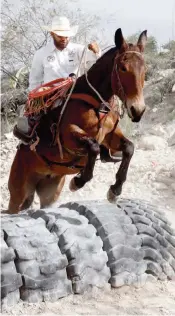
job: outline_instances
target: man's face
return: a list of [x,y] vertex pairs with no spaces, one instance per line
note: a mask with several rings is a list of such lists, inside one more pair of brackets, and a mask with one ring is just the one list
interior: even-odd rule
[[69,42],[69,37],[64,37],[54,34],[56,33],[51,32],[51,35],[53,39],[54,43],[54,44],[58,49],[62,50],[67,47],[67,46]]

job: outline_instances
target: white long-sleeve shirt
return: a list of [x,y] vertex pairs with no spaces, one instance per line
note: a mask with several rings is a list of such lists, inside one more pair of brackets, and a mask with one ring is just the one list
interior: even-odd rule
[[[58,50],[55,46],[53,42],[48,43],[48,44],[37,51],[34,56],[30,73],[29,78],[29,90],[31,90],[41,85],[41,84],[49,82],[58,78],[68,78],[69,74],[73,73],[77,74],[78,69],[82,54],[84,49],[84,45],[69,42],[66,48],[62,50]],[[88,68],[95,62],[97,58],[101,56],[101,50],[98,54],[94,54],[91,50],[87,50],[86,58],[87,62],[86,67]],[[80,70],[79,75],[83,75],[83,68],[84,62]]]

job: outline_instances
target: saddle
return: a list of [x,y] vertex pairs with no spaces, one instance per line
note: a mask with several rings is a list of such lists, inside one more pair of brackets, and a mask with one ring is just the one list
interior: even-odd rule
[[74,81],[72,77],[66,78],[62,78],[54,80],[48,83],[44,84],[37,88],[31,91],[28,96],[28,99],[25,105],[24,112],[24,121],[26,118],[26,123],[30,128],[30,133],[23,132],[16,124],[13,130],[14,136],[21,140],[24,144],[29,145],[33,144],[37,140],[37,135],[36,131],[38,126],[40,122],[41,117],[58,106],[62,105]]
[[[29,93],[27,102],[25,106],[24,115],[28,121],[28,125],[30,126],[30,133],[26,133],[20,130],[16,124],[13,131],[14,136],[21,140],[25,145],[31,145],[37,143],[37,129],[39,126],[41,118],[46,114],[53,111],[59,104],[60,113],[63,104],[67,97],[70,89],[74,81],[72,77],[66,79],[62,78],[52,81],[37,88],[33,90]],[[81,93],[72,93],[70,97],[72,99],[78,99],[84,101],[94,107],[96,111],[99,118],[99,124],[104,117],[109,112],[109,108],[104,104],[97,100],[93,97],[89,95]],[[54,139],[56,135],[57,131],[57,123],[53,121],[51,124],[51,130]],[[55,116],[57,121],[59,116]],[[51,143],[55,143],[55,140]]]

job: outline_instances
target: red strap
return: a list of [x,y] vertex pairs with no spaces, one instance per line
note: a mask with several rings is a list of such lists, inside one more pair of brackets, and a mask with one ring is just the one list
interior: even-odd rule
[[[92,104],[95,108],[99,108],[99,106],[101,103],[96,100],[96,99],[89,95],[85,94],[77,93],[73,93],[70,98],[75,99],[83,100],[84,101],[90,104],[91,106]],[[99,113],[100,118],[100,122],[106,115],[106,113],[99,112],[101,113]],[[113,108],[113,105],[112,106]]]
[[73,93],[70,98],[73,99],[82,100],[93,106],[98,109],[101,103],[101,102],[98,101],[93,97],[87,94],[79,93]]

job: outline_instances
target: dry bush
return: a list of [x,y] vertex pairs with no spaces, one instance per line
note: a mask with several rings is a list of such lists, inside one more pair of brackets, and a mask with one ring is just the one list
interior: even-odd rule
[[165,95],[171,93],[172,91],[173,86],[175,83],[175,72],[172,74],[171,74],[163,79],[158,85],[158,89],[160,93],[161,98],[160,101],[161,102],[162,102]]
[[158,71],[168,69],[172,68],[171,67],[172,61],[171,57],[167,54],[163,56],[160,54],[147,54],[146,56],[145,54],[145,59],[147,67],[146,76],[146,81],[151,80],[149,79],[156,78],[158,75]]

